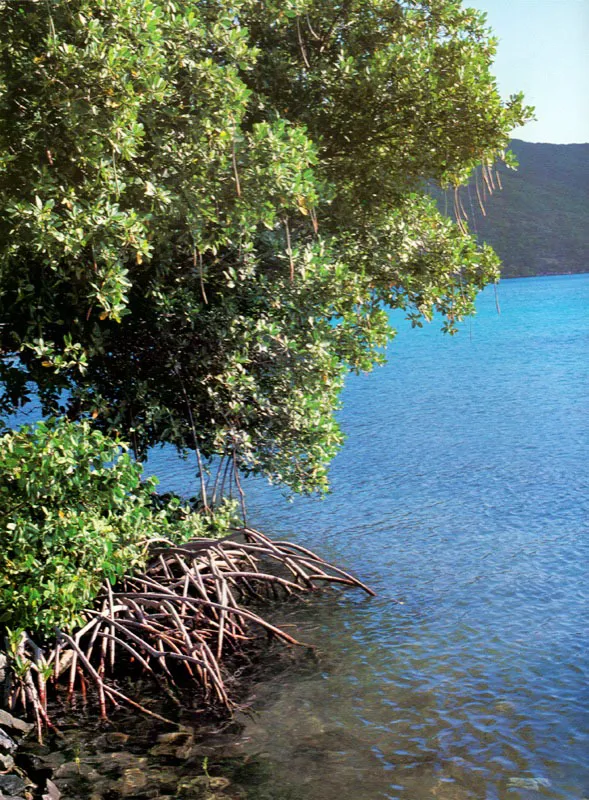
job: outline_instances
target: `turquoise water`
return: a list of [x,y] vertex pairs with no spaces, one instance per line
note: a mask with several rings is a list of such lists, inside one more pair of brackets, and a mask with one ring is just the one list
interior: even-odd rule
[[[479,297],[478,314],[455,338],[444,337],[435,325],[412,331],[401,320],[386,368],[348,380],[340,419],[348,440],[332,467],[332,494],[322,502],[298,498],[292,503],[260,482],[250,482],[248,504],[252,523],[271,534],[300,540],[358,575],[379,593],[375,600],[353,595],[321,602],[288,618],[306,640],[319,646],[319,662],[279,673],[255,689],[254,719],[246,718],[232,749],[249,756],[252,767],[237,777],[252,800],[371,800],[379,798],[466,800],[549,798],[576,800],[589,796],[589,579],[589,274],[506,281],[499,286],[500,316],[491,290]],[[165,489],[194,492],[190,466],[161,451],[149,461]]]

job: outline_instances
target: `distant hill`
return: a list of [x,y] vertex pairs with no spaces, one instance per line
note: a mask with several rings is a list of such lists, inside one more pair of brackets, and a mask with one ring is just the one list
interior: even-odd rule
[[[480,240],[491,244],[503,261],[502,276],[506,277],[589,272],[589,144],[537,144],[512,139],[511,148],[519,162],[518,171],[512,171],[501,165],[499,173],[503,188],[486,197],[483,204],[487,213],[484,217],[479,207],[474,184],[460,193],[471,231],[476,232]],[[483,193],[483,179],[478,174],[479,194]],[[440,205],[444,211],[445,200],[442,194]],[[453,207],[448,193],[448,209]]]

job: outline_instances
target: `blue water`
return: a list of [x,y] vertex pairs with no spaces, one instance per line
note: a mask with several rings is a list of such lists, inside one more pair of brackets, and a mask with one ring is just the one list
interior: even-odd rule
[[[268,533],[301,541],[358,575],[379,593],[375,600],[349,594],[338,601],[323,601],[289,620],[321,651],[317,667],[288,671],[256,688],[255,719],[244,718],[244,732],[236,745],[260,767],[241,777],[251,799],[351,800],[440,798],[446,800],[549,797],[570,800],[589,797],[589,577],[589,274],[504,281],[499,288],[500,316],[491,290],[480,295],[477,316],[455,337],[444,337],[436,324],[414,331],[399,318],[399,332],[385,368],[347,380],[340,419],[348,441],[331,470],[332,492],[323,502],[300,498],[291,503],[259,480],[248,483],[250,521]],[[191,465],[161,451],[149,461],[165,489],[193,493]]]

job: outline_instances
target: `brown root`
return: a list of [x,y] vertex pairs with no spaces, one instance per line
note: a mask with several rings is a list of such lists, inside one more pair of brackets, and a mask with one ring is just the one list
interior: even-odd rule
[[23,636],[18,653],[20,672],[13,671],[9,707],[28,706],[32,709],[40,738],[44,726],[52,727],[47,712],[46,680],[54,683],[68,673],[68,699],[74,699],[74,689],[94,685],[102,718],[106,718],[110,707],[116,708],[122,702],[165,722],[171,722],[123,694],[113,683],[125,663],[165,682],[166,692],[180,702],[176,694],[187,681],[198,686],[206,703],[231,711],[235,704],[227,687],[226,656],[239,657],[246,646],[260,631],[291,646],[301,644],[279,627],[272,624],[250,605],[252,601],[300,596],[330,583],[359,588],[372,596],[374,592],[347,572],[336,568],[299,544],[272,540],[254,528],[244,527],[222,540],[201,539],[191,541],[182,546],[156,547],[145,571],[127,578],[114,588],[106,582],[95,608],[86,610],[86,624],[73,635],[58,630],[56,645],[46,654],[27,636]]

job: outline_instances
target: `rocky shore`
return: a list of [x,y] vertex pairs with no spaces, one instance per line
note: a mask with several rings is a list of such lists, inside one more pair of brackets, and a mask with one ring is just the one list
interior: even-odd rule
[[133,798],[167,800],[239,800],[245,796],[229,777],[218,774],[218,768],[208,761],[192,732],[161,732],[150,749],[137,748],[134,736],[118,731],[103,732],[91,742],[86,731],[80,730],[77,738],[74,731],[69,731],[64,749],[57,749],[53,746],[32,746],[25,748],[25,756],[34,774],[51,774],[51,782],[63,800],[104,800],[112,798]]
[[[137,749],[133,735],[117,731],[106,731],[91,739],[86,730],[70,731],[62,741],[40,744],[30,735],[32,726],[0,710],[0,800],[102,800],[106,798],[158,798],[162,800],[181,798],[188,800],[239,800],[245,796],[244,790],[228,777],[220,775],[215,756],[191,731],[161,732],[148,750],[143,750],[145,742],[140,742],[141,752],[132,752]],[[243,768],[243,758],[223,759]]]
[[0,800],[50,800],[60,800],[61,793],[49,776],[44,774],[33,775],[23,768],[23,742],[30,733],[34,726],[0,709]]

